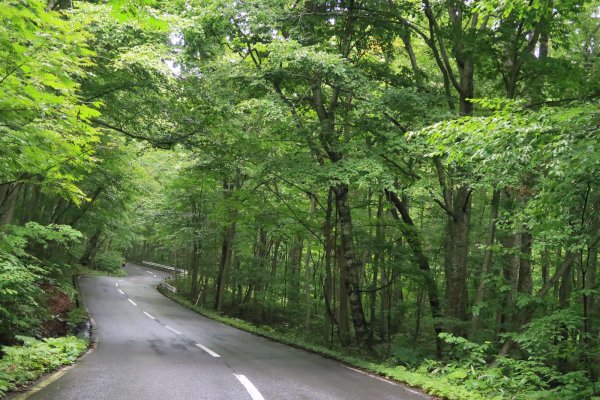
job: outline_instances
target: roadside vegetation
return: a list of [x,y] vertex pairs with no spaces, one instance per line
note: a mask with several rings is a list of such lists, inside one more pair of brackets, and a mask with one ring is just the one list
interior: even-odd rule
[[400,1],[162,0],[6,0],[0,9],[0,345],[17,345],[30,336],[46,346],[45,338],[66,335],[81,317],[72,278],[82,271],[119,274],[124,259],[153,261],[187,269],[187,277],[177,283],[179,296],[191,304],[294,342],[315,347],[450,398],[464,391],[485,398],[591,399],[600,392],[600,319],[598,249],[600,238],[600,8],[592,0],[404,0]]
[[3,357],[0,361],[0,397],[8,392],[17,390],[41,376],[62,366],[74,363],[78,357],[86,351],[88,347],[87,340],[71,336],[39,340],[29,337],[20,336],[16,338],[23,344],[18,346],[2,346]]

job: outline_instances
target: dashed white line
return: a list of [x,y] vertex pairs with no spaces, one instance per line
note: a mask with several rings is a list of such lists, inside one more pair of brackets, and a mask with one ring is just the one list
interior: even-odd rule
[[118,292],[119,290],[120,294],[124,295],[125,293],[123,290],[119,289]]
[[165,328],[169,330],[178,335],[182,335],[180,334],[182,333],[172,328],[167,325],[165,325]]
[[145,271],[149,274],[152,275],[154,274],[150,271]]
[[207,353],[213,357],[217,357],[216,358],[220,357],[220,355],[206,347],[198,343],[195,343],[195,347],[196,346],[203,350]]
[[246,389],[250,395],[253,400],[264,400],[264,398],[258,390],[248,379],[245,375],[241,375],[235,374],[234,375]]
[[157,319],[150,314],[144,311],[143,314],[144,314],[148,317],[154,320]]
[[119,284],[117,281],[115,284],[118,288]]
[[137,305],[132,299],[128,298],[128,300],[132,305],[137,306]]

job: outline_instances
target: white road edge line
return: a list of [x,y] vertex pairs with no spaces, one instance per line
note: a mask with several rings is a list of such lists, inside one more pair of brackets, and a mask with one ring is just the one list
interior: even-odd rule
[[120,289],[119,288],[119,292],[123,295],[125,295],[125,292]]
[[148,313],[144,311],[143,314],[144,314],[148,317],[154,320],[157,319]]
[[234,375],[246,389],[250,395],[253,400],[265,400],[264,398],[258,390],[250,381],[245,375],[241,375],[235,374]]
[[128,298],[128,300],[132,305],[137,306],[137,305],[132,299]]
[[221,356],[220,355],[206,347],[198,343],[195,343],[195,347],[196,346],[203,350],[207,353],[213,357],[217,358]]
[[[346,368],[351,370],[381,381],[385,382],[392,385],[397,386],[398,384],[396,383],[379,376],[362,371],[361,370],[346,366]],[[408,389],[406,390],[415,394],[422,394],[419,392]]]
[[165,328],[169,330],[178,335],[182,335],[180,334],[182,333],[172,328],[167,325],[165,325]]

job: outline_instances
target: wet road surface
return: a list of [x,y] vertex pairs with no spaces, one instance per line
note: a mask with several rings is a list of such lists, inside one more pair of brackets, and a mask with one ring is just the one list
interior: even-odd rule
[[331,360],[258,337],[203,317],[169,300],[156,291],[155,286],[168,274],[129,263],[126,269],[130,276],[122,278],[84,276],[79,282],[84,302],[95,321],[96,348],[58,379],[32,395],[29,399],[43,400],[158,399],[178,400],[207,399],[238,399],[261,400],[289,399],[356,400],[420,400],[430,398],[401,385],[368,375]]

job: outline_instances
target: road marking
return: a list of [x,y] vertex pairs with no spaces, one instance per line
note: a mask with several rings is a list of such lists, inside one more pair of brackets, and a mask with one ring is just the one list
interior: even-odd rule
[[195,347],[196,346],[203,350],[213,357],[215,357],[217,358],[221,356],[208,348],[198,343],[195,343]]
[[128,300],[132,305],[137,306],[137,305],[132,299],[128,298]]
[[167,325],[165,325],[165,328],[169,330],[178,335],[182,335],[180,334],[182,333],[172,328]]
[[246,389],[250,395],[253,400],[265,400],[264,398],[258,390],[248,379],[245,375],[240,375],[234,374],[234,375]]
[[118,288],[119,284],[117,281],[115,284]]
[[[395,386],[398,386],[398,384],[392,381],[386,379],[382,377],[372,374],[366,372],[361,370],[346,366],[346,368],[351,370],[381,381],[382,381]],[[406,390],[415,394],[422,394],[422,393],[415,391],[413,391],[407,388]]]
[[152,275],[154,274],[150,271],[145,271],[151,275]]
[[125,295],[125,292],[120,289],[118,291],[123,295]]
[[143,314],[144,314],[148,317],[154,320],[157,319],[148,313],[144,311]]

